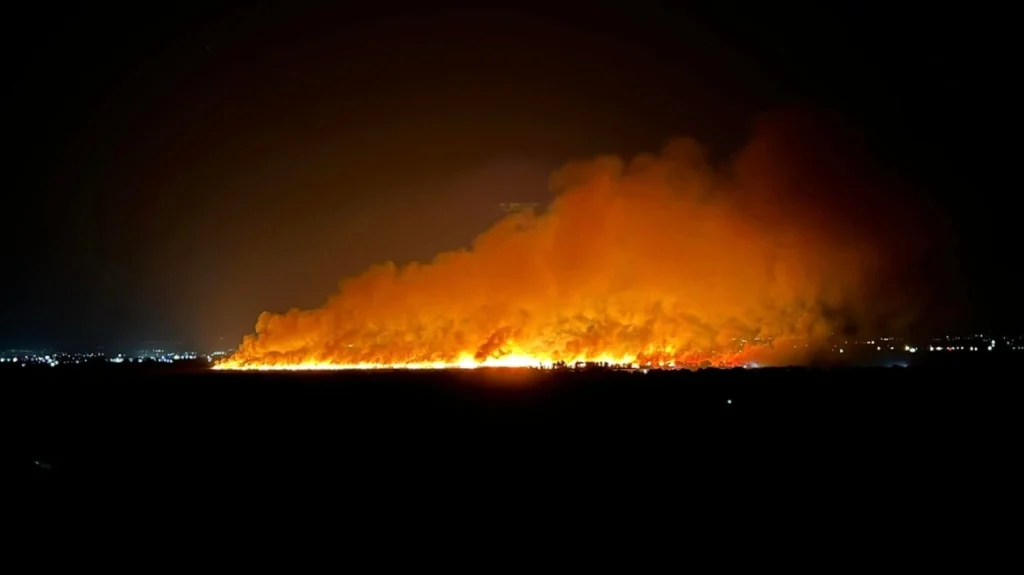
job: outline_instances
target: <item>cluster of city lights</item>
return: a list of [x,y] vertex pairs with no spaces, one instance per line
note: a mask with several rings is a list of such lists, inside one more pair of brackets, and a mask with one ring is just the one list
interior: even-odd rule
[[[965,346],[961,345],[959,346],[929,346],[929,351],[979,351],[982,347],[974,345]],[[997,343],[994,339],[989,341],[989,342],[985,348],[988,351],[993,351],[996,349]],[[1024,350],[1024,345],[1009,345],[1005,348],[1012,350]]]
[[25,365],[47,365],[53,367],[60,365],[70,365],[90,363],[102,360],[103,355],[95,353],[64,353],[60,352],[50,353],[37,353],[29,351],[20,350],[18,351],[11,351],[6,353],[0,357],[0,363],[5,363]]
[[[934,339],[932,344],[927,347],[929,352],[976,351],[994,351],[998,350],[1011,351],[1024,351],[1024,337],[1017,338],[1005,337],[998,339],[979,334],[970,336],[947,336]],[[897,351],[897,344],[901,339],[889,337],[862,341],[844,341],[842,345],[838,344],[833,345],[833,351],[844,354],[855,346],[873,346],[876,351]],[[914,344],[903,344],[902,352],[917,353],[920,348]]]
[[213,355],[200,355],[195,352],[186,352],[174,353],[161,350],[148,350],[129,355],[125,354],[119,354],[108,356],[103,353],[75,353],[53,352],[37,352],[25,350],[11,350],[0,354],[0,364],[14,364],[24,366],[48,366],[52,367],[72,365],[82,365],[102,363],[120,364],[125,363],[162,363],[171,364],[182,361],[193,361],[199,359],[210,361],[214,359]]

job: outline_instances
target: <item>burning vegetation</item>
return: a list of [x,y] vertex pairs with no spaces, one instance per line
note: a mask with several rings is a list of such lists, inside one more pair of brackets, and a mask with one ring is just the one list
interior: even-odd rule
[[628,160],[610,156],[569,164],[550,177],[555,200],[543,210],[516,210],[477,237],[468,249],[438,254],[430,263],[380,264],[344,282],[321,308],[262,314],[235,354],[217,365],[217,369],[332,369],[525,367],[598,362],[637,367],[682,367],[704,365],[790,364],[803,362],[833,332],[903,321],[914,291],[898,270],[910,269],[923,252],[904,210],[898,227],[886,215],[901,211],[879,187],[866,184],[847,155],[826,144],[804,123],[769,121],[727,169],[712,169],[700,145],[689,139],[672,140],[658,155],[643,154]]

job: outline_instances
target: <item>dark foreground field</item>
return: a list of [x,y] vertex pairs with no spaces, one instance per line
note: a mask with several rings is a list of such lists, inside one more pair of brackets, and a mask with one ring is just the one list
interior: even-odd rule
[[429,498],[482,506],[509,492],[611,500],[677,493],[712,506],[717,498],[756,492],[770,499],[815,494],[845,500],[918,498],[947,506],[959,496],[986,497],[1011,482],[1019,454],[1011,395],[1015,380],[1009,365],[950,365],[915,368],[714,370],[660,373],[495,371],[384,373],[232,373],[205,371],[162,371],[123,367],[11,370],[4,375],[4,402],[12,411],[19,451],[15,462],[29,482],[45,492],[141,494],[148,497],[197,493],[201,498],[224,488],[258,498],[296,496],[321,489],[357,495],[359,501]]

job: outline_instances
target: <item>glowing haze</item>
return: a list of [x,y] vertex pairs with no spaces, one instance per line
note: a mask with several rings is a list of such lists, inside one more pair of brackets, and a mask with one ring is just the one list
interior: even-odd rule
[[898,210],[879,188],[862,182],[853,163],[803,121],[768,120],[734,162],[725,169],[712,169],[700,145],[689,139],[673,140],[657,155],[642,155],[626,160],[612,155],[569,164],[551,176],[554,201],[542,211],[512,214],[478,236],[468,249],[438,254],[433,261],[400,267],[385,262],[341,283],[340,290],[318,309],[262,314],[235,354],[218,365],[219,369],[420,368],[542,365],[583,361],[659,366],[730,365],[801,362],[833,332],[855,325],[876,327],[903,317],[910,291],[899,271],[921,253],[907,221],[889,227],[886,215]]

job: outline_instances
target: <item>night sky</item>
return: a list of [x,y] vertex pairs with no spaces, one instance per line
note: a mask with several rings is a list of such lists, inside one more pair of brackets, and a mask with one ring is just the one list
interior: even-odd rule
[[559,9],[552,2],[538,7],[458,9],[427,8],[405,13],[397,6],[319,8],[298,2],[238,5],[173,3],[62,8],[38,5],[9,12],[5,37],[7,170],[3,233],[5,279],[0,300],[0,346],[129,346],[147,340],[173,340],[199,347],[234,347],[261,311],[320,305],[341,280],[378,261],[428,259],[439,251],[461,247],[499,217],[498,202],[549,200],[548,173],[568,160],[603,153],[655,151],[671,136],[692,135],[725,159],[745,140],[754,121],[770,110],[800,109],[832,117],[869,152],[871,170],[942,212],[951,231],[936,245],[953,328],[1015,330],[1021,326],[1021,287],[1015,78],[1005,15],[885,8],[874,12],[862,2],[847,9],[717,2],[714,10],[629,3]]

